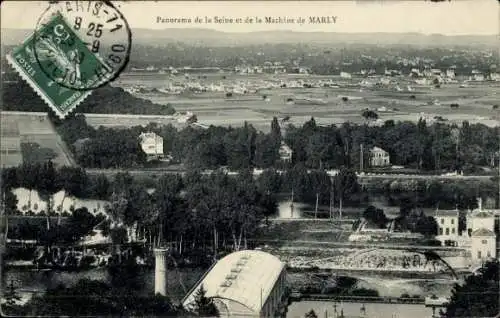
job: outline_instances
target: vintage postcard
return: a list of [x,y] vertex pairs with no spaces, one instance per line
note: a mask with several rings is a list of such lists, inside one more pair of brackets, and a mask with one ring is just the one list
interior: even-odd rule
[[429,1],[5,1],[1,4],[0,221],[0,308],[2,316],[39,316],[363,318],[419,318],[496,317],[500,312],[500,110],[499,1],[492,0]]

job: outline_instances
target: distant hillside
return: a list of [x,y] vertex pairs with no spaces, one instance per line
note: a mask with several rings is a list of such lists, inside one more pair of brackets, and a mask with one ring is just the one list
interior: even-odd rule
[[153,44],[157,45],[162,43],[175,42],[196,43],[214,46],[233,45],[250,45],[268,43],[304,43],[327,44],[369,44],[392,45],[399,44],[404,45],[427,46],[448,46],[463,45],[472,46],[476,45],[495,46],[499,45],[497,36],[477,36],[473,35],[461,36],[447,36],[438,34],[432,35],[426,35],[418,33],[351,33],[315,32],[271,31],[240,33],[229,33],[206,29],[167,29],[163,30],[135,29],[133,33],[134,42],[140,44]]
[[[251,45],[269,43],[275,44],[280,43],[304,43],[327,44],[370,44],[391,45],[438,46],[492,46],[497,47],[499,43],[498,37],[494,35],[481,35],[447,36],[438,34],[428,35],[417,33],[351,33],[317,32],[269,31],[242,33],[232,33],[222,32],[210,29],[194,29],[181,28],[160,30],[144,29],[132,29],[134,43],[144,45],[150,44],[155,46],[175,42],[183,42],[189,44],[195,44],[211,46],[232,46]],[[1,36],[3,45],[13,45],[21,43],[33,30],[9,29],[3,29]]]
[[[155,104],[148,100],[141,99],[134,96],[120,88],[108,86],[105,86],[97,89],[80,104],[77,108],[77,113],[104,113],[127,114],[143,114],[166,115],[174,114],[175,110],[170,106]],[[17,77],[17,80],[7,82],[3,83],[2,92],[2,99],[3,101],[2,110],[11,111],[21,111],[46,112],[50,109],[26,82]]]

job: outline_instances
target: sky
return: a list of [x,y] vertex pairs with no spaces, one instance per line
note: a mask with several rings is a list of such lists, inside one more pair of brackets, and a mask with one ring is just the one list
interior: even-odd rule
[[[499,34],[500,6],[498,0],[456,0],[437,3],[426,1],[373,1],[217,1],[113,1],[127,20],[132,29],[137,28],[163,29],[170,28],[207,28],[227,32],[245,32],[271,30],[285,30],[309,32],[342,32],[353,33],[376,32],[417,32],[426,34],[463,35],[492,35]],[[13,28],[34,29],[38,19],[49,3],[41,1],[8,1],[1,3],[1,28]],[[245,23],[237,24],[193,23],[196,16],[202,17],[230,17],[234,18],[259,17],[287,17],[295,19],[302,18],[307,22],[309,16],[336,16],[335,23],[321,24],[297,23],[287,24]],[[160,19],[191,18],[192,23],[157,23]]]

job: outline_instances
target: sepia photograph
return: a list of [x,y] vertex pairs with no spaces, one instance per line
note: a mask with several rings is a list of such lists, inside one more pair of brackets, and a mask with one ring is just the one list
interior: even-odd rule
[[136,1],[6,1],[1,2],[0,155],[0,313],[6,317],[234,317],[297,318],[448,318],[500,317],[500,2],[493,0],[415,1]]

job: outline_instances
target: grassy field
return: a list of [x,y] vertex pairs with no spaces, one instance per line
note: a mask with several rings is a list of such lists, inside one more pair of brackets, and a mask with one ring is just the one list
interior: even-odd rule
[[269,226],[262,227],[257,239],[262,243],[269,242],[274,246],[296,246],[298,241],[325,242],[347,242],[348,237],[351,232],[352,224],[351,222],[345,222],[341,228],[339,223],[334,221],[325,221],[315,220],[282,222],[278,220],[271,221]]
[[[178,95],[170,95],[159,93],[140,94],[139,96],[160,104],[170,103],[178,111],[191,111],[197,115],[199,122],[204,124],[240,126],[245,120],[262,130],[268,131],[272,116],[290,116],[290,123],[300,125],[312,116],[321,124],[338,124],[348,121],[360,123],[364,121],[360,110],[367,108],[375,109],[383,106],[390,110],[397,109],[389,112],[379,112],[379,118],[383,120],[393,119],[417,121],[422,112],[431,118],[435,116],[441,116],[451,122],[460,123],[464,120],[492,125],[497,125],[497,110],[493,110],[492,106],[499,103],[496,93],[500,87],[500,82],[471,83],[469,87],[460,88],[458,84],[442,84],[441,88],[412,84],[408,78],[394,78],[403,91],[396,91],[396,83],[385,87],[362,87],[357,84],[363,79],[359,78],[350,80],[349,85],[338,88],[291,88],[261,89],[256,93],[241,95],[226,98],[224,92],[186,93]],[[276,77],[268,75],[223,75],[210,75],[205,79],[196,80],[202,83],[222,83],[226,85],[242,82],[251,86],[263,81],[301,79],[306,82],[322,79],[341,80],[335,77],[313,76],[284,76]],[[171,82],[190,81],[177,78],[173,79],[165,75],[148,75],[130,77],[125,74],[117,85],[128,87],[137,84],[159,88],[167,86]],[[320,98],[328,103],[325,105],[295,105],[286,103],[287,97],[304,98]],[[341,100],[343,96],[356,97],[348,102]],[[459,103],[459,109],[451,109],[451,103]],[[407,86],[411,86],[412,91],[407,91]],[[268,99],[264,100],[264,94]]]
[[[14,131],[22,144],[34,143],[38,144],[41,149],[46,148],[53,150],[55,157],[51,160],[57,165],[72,165],[73,163],[72,159],[68,153],[63,150],[63,143],[60,137],[58,136],[46,115],[42,115],[37,113],[32,114],[28,113],[19,113],[1,112],[0,115],[2,127],[12,133],[8,134],[11,135]],[[9,157],[7,162],[1,161],[6,166],[16,166],[22,163],[23,159],[20,154],[13,159]],[[3,142],[12,137],[2,134],[0,141]]]

